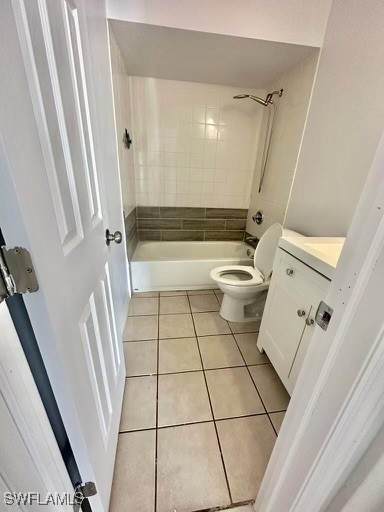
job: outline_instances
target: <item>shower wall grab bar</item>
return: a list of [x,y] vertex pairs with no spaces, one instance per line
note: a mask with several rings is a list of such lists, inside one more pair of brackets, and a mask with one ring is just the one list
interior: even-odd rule
[[258,192],[261,193],[263,183],[270,154],[271,144],[274,129],[276,114],[277,116],[277,107],[274,102],[270,102],[271,107],[269,107],[268,116],[267,126],[264,144],[261,169],[259,183]]

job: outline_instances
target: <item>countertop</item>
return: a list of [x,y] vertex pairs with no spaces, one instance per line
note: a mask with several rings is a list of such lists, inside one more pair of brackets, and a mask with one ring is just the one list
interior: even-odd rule
[[345,238],[341,237],[281,237],[279,244],[280,247],[295,257],[326,277],[331,280],[332,278],[344,244]]

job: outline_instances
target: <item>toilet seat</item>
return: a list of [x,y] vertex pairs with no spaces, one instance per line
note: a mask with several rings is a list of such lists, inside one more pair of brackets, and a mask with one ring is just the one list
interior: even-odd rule
[[219,283],[240,287],[254,286],[262,284],[264,280],[263,276],[258,269],[251,266],[239,265],[229,265],[215,268],[211,271],[210,276],[213,280]]
[[[220,316],[230,322],[247,322],[260,320],[262,315],[270,282],[275,255],[280,237],[284,234],[284,230],[280,224],[272,224],[265,232],[260,239],[254,253],[253,266],[241,265],[230,265],[214,268],[210,273],[211,279],[216,282],[223,293],[220,311]],[[298,233],[290,232],[288,236],[300,236]]]

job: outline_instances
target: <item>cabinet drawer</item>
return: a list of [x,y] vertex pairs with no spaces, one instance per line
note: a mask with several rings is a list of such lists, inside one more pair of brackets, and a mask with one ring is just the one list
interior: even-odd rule
[[329,286],[330,281],[325,277],[284,251],[283,249],[278,248],[275,259],[274,266],[274,279],[278,279],[283,287],[285,285],[292,290],[292,292],[296,291],[301,295],[305,296],[308,301],[312,304],[322,301]]

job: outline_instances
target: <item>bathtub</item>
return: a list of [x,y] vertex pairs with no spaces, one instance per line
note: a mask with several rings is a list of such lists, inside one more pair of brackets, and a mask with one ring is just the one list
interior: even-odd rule
[[152,291],[197,289],[212,288],[216,287],[214,282],[210,279],[209,274],[212,269],[219,266],[235,264],[236,265],[253,265],[253,260],[247,253],[251,247],[243,242],[225,241],[200,242],[183,241],[179,242],[139,242],[131,261],[131,268],[132,286],[135,291]]

